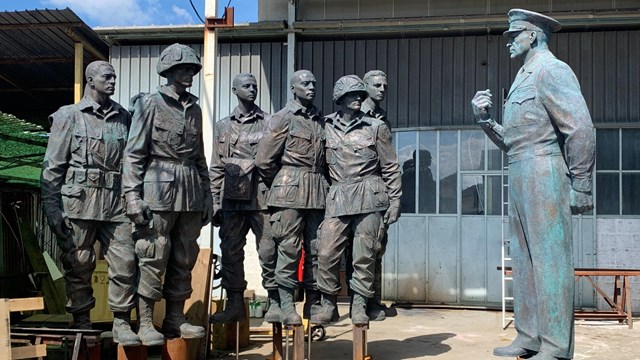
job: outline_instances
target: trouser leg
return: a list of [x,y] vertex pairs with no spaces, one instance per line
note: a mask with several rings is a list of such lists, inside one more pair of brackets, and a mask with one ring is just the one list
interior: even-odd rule
[[265,290],[276,290],[277,286],[275,278],[276,265],[277,261],[277,255],[276,246],[271,234],[270,213],[267,211],[252,211],[248,213],[250,221],[250,227],[256,238],[256,245],[260,264],[262,271],[262,284]]
[[180,212],[171,231],[171,248],[168,261],[163,290],[163,297],[168,301],[183,301],[189,298],[192,292],[191,281],[191,274],[192,270],[195,265],[199,252],[199,248],[197,241],[202,225],[201,216],[199,212]]
[[311,209],[305,211],[305,223],[303,233],[303,247],[305,252],[304,261],[303,280],[304,288],[308,290],[317,290],[318,268],[319,229],[324,219],[324,210],[319,210]]
[[91,278],[96,265],[96,255],[93,248],[96,238],[96,230],[97,222],[88,220],[70,219],[72,227],[71,233],[72,241],[69,247],[60,255],[60,259],[63,264],[67,298],[66,307],[67,311],[72,314],[86,312],[90,311],[95,305],[95,300],[91,283]]
[[349,243],[351,237],[352,231],[350,224],[353,216],[344,216],[340,217],[325,218],[320,232],[320,238],[318,254],[318,289],[325,294],[336,295],[340,292],[341,286],[339,277],[340,261],[345,248]]
[[162,278],[166,270],[172,244],[171,237],[171,230],[177,218],[177,213],[153,211],[153,228],[150,233],[142,238],[135,241],[135,252],[138,258],[138,269],[140,277],[138,284],[138,294],[154,301],[159,301],[162,297]]
[[229,292],[241,292],[245,290],[247,285],[244,269],[244,261],[245,257],[244,248],[246,244],[246,237],[250,227],[250,223],[246,212],[236,211],[224,211],[223,216],[224,220],[219,232],[221,240],[220,246],[222,254],[221,263],[221,269],[222,275],[221,284],[224,289]]
[[354,231],[352,246],[353,266],[353,276],[350,282],[350,287],[354,292],[370,298],[374,296],[374,284],[375,262],[381,247],[381,240],[385,230],[383,220],[383,216],[381,212],[370,213],[358,215],[353,223]]
[[271,226],[272,236],[276,244],[277,249],[276,282],[279,287],[283,287],[289,289],[297,288],[299,282],[297,274],[300,255],[302,247],[302,238],[304,223],[303,210],[295,209],[291,209],[277,208],[271,216]]
[[119,312],[128,313],[134,308],[136,303],[135,298],[137,278],[138,278],[134,243],[131,234],[131,224],[123,222],[104,222],[100,227],[98,233],[98,238],[102,245],[103,253],[108,264],[109,288],[109,307],[112,312]]

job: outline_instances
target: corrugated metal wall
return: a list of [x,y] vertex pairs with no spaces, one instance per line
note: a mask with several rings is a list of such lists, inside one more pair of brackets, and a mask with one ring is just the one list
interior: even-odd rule
[[[252,72],[258,81],[259,91],[257,102],[262,109],[268,112],[278,111],[284,104],[287,98],[286,65],[286,49],[282,43],[273,43],[260,43],[220,44],[219,48],[217,65],[216,114],[217,119],[227,116],[237,103],[236,97],[232,96],[231,89],[233,77],[241,72]],[[123,105],[128,106],[130,98],[135,94],[152,91],[166,80],[157,74],[156,67],[160,53],[167,46],[163,45],[140,45],[138,46],[111,46],[110,61],[116,70],[118,78],[114,99]],[[200,72],[189,91],[196,96],[201,97],[201,90],[202,72]],[[203,45],[190,45],[198,54],[202,54]]]
[[[478,36],[334,41],[316,41],[299,43],[297,67],[311,70],[319,80],[317,104],[321,104],[325,114],[333,111],[331,96],[333,84],[341,75],[354,73],[362,77],[367,70],[378,68],[389,75],[389,89],[386,105],[393,128],[476,125],[469,104],[476,90],[489,88],[493,92],[496,105],[500,104],[503,89],[508,90],[515,75],[521,64],[518,60],[509,60],[505,38],[499,35]],[[550,50],[573,68],[581,84],[595,123],[625,123],[640,122],[640,66],[640,31],[608,31],[588,33],[561,33],[551,37]],[[494,117],[501,120],[497,105]]]
[[[298,43],[297,68],[311,70],[319,80],[316,104],[326,113],[333,112],[332,91],[334,82],[342,75],[355,73],[361,77],[368,70],[377,68],[389,74],[389,90],[385,105],[394,128],[457,126],[475,126],[469,103],[476,90],[490,88],[498,105],[503,91],[508,89],[520,65],[519,61],[509,59],[505,39],[498,35],[479,36],[333,41],[308,41]],[[561,33],[552,37],[550,47],[556,56],[570,65],[578,77],[595,124],[628,123],[640,122],[640,35],[640,31],[607,31],[605,32]],[[266,111],[275,112],[286,103],[288,82],[286,78],[286,47],[280,42],[263,43],[250,43],[220,44],[218,65],[216,114],[218,119],[227,115],[237,103],[230,90],[233,77],[240,72],[252,72],[257,78],[260,92],[257,103]],[[163,82],[155,70],[159,54],[164,47],[158,45],[112,46],[111,60],[119,77],[115,100],[126,106],[132,95],[152,90]],[[191,92],[200,97],[201,74],[194,82]],[[494,116],[500,121],[502,116],[496,107]],[[202,45],[192,45],[201,54]]]

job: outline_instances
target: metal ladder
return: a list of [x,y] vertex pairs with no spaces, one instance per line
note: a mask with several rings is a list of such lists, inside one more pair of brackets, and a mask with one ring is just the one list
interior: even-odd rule
[[502,202],[501,215],[501,261],[502,299],[501,303],[502,307],[502,326],[505,330],[515,318],[511,316],[507,316],[506,311],[507,302],[513,303],[513,296],[507,296],[507,287],[512,288],[508,285],[514,280],[512,275],[507,276],[506,272],[506,268],[511,266],[511,259],[509,246],[511,241],[506,237],[507,233],[509,221],[508,212],[508,167],[503,164],[501,177],[502,181],[501,204]]

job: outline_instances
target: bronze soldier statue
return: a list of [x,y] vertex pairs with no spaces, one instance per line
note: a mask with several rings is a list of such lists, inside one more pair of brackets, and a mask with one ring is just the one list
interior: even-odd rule
[[244,274],[244,248],[249,228],[255,233],[257,249],[262,270],[263,286],[268,292],[271,305],[265,316],[266,321],[279,322],[278,289],[275,279],[276,256],[275,245],[270,236],[269,214],[266,199],[268,188],[255,169],[255,158],[259,141],[265,132],[267,114],[255,104],[258,88],[255,77],[248,73],[241,73],[234,78],[232,89],[238,100],[238,105],[229,116],[217,122],[213,147],[213,153],[209,172],[214,211],[213,224],[220,227],[222,258],[222,286],[226,291],[228,299],[227,306],[224,312],[212,316],[210,321],[224,323],[245,320],[246,313],[243,297],[247,284]]
[[335,319],[337,295],[340,291],[339,270],[341,256],[346,247],[350,246],[353,259],[353,275],[349,285],[352,292],[351,320],[354,325],[368,325],[367,306],[370,298],[375,297],[374,284],[375,264],[387,226],[397,221],[400,214],[401,178],[397,157],[393,148],[390,128],[381,120],[365,116],[361,109],[362,102],[368,95],[364,82],[354,74],[341,77],[334,85],[333,98],[341,110],[325,117],[326,154],[331,184],[327,198],[325,218],[321,230],[318,257],[318,286],[322,293],[322,309],[312,317],[311,322],[325,325]]
[[156,92],[139,97],[135,102],[131,128],[125,153],[123,182],[126,204],[126,213],[135,224],[140,238],[136,240],[135,248],[140,272],[138,291],[140,312],[140,326],[139,335],[143,344],[148,346],[162,344],[164,336],[153,328],[152,319],[154,303],[164,297],[166,301],[166,313],[162,326],[162,331],[166,337],[199,338],[205,335],[203,327],[190,325],[186,320],[183,311],[185,300],[191,296],[191,273],[199,251],[197,241],[201,228],[210,221],[213,206],[202,135],[202,114],[196,98],[186,90],[192,85],[193,77],[201,70],[200,59],[193,49],[183,44],[172,44],[161,53],[157,66],[158,73],[167,79],[166,85],[160,86]]
[[295,71],[290,80],[290,89],[294,95],[293,99],[288,101],[285,107],[270,118],[266,132],[258,147],[256,164],[261,174],[271,185],[267,203],[272,211],[271,220],[272,237],[277,249],[276,281],[278,285],[282,323],[286,325],[298,325],[303,322],[295,310],[294,291],[298,287],[297,271],[302,247],[305,252],[303,282],[305,289],[305,303],[303,311],[304,318],[309,318],[312,311],[319,309],[320,295],[317,288],[317,252],[318,230],[324,216],[325,199],[328,188],[325,166],[323,120],[320,112],[314,105],[316,79],[312,73],[306,70]]
[[507,96],[502,127],[493,120],[489,112],[492,106],[490,90],[478,91],[472,101],[474,115],[490,139],[509,156],[509,217],[512,239],[514,311],[517,337],[509,346],[494,348],[494,355],[509,357],[534,355],[529,359],[569,359],[573,357],[574,339],[573,301],[574,297],[574,275],[571,214],[579,214],[592,209],[592,172],[594,164],[595,144],[593,124],[577,79],[570,67],[555,57],[548,49],[547,43],[551,33],[558,31],[562,25],[555,20],[542,14],[520,9],[512,9],[509,13],[510,29],[505,32],[511,57],[524,61]]
[[63,107],[49,117],[52,127],[42,171],[41,184],[44,211],[62,252],[60,258],[64,268],[67,297],[66,310],[73,315],[75,329],[91,329],[90,311],[95,305],[91,283],[91,277],[96,265],[95,240],[99,241],[108,264],[109,288],[109,306],[114,315],[113,331],[114,341],[124,346],[140,345],[140,339],[130,328],[130,312],[136,305],[135,292],[137,274],[131,226],[124,213],[121,188],[121,174],[123,157],[130,120],[129,112],[109,97],[115,92],[116,75],[113,67],[105,61],[95,61],[88,65],[85,73],[86,81],[85,94],[78,104]]

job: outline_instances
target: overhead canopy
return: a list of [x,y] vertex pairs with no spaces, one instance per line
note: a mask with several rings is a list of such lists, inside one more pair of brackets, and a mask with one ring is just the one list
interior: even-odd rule
[[75,43],[83,44],[83,70],[90,61],[108,59],[109,47],[103,40],[70,9],[61,10],[33,10],[0,12],[0,99],[0,111],[11,114],[47,127],[47,116],[63,105],[72,103],[74,99],[74,61]]

